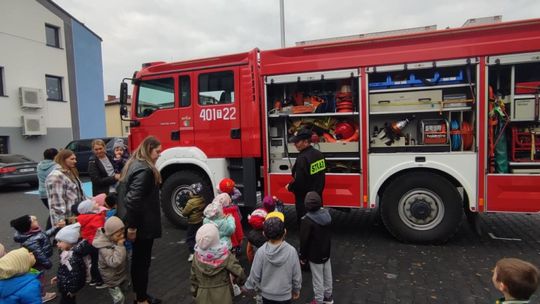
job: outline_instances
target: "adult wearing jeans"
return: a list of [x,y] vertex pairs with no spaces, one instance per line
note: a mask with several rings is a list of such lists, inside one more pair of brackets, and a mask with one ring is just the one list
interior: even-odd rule
[[88,168],[88,173],[91,179],[92,185],[92,195],[95,196],[102,193],[107,194],[111,192],[115,192],[116,184],[120,178],[120,174],[116,174],[114,168],[112,159],[106,152],[106,147],[105,142],[101,139],[94,139],[91,144],[94,155],[89,159]]
[[127,229],[127,239],[133,242],[133,247],[131,265],[131,276],[137,303],[152,304],[162,303],[160,299],[151,297],[147,293],[149,270],[154,239],[161,237],[162,230],[159,197],[159,189],[161,181],[161,176],[155,165],[161,151],[161,144],[154,136],[146,137],[134,152],[124,167],[117,190],[118,194],[118,215],[123,218]]
[[[54,160],[55,156],[58,154],[58,150],[54,148],[50,148],[43,151],[44,160],[40,161],[37,166],[37,175],[39,183],[38,190],[41,200],[47,209],[49,209],[49,205],[46,190],[45,181],[47,177],[53,170],[59,166]],[[47,219],[46,228],[47,230],[52,227],[50,217]]]

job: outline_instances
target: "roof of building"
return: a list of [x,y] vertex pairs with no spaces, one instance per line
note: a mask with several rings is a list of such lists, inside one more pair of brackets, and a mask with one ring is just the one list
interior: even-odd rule
[[45,0],[55,7],[67,15],[71,18],[76,21],[89,31],[91,33],[95,36],[102,41],[104,40],[82,22],[76,18],[57,4],[51,0]]

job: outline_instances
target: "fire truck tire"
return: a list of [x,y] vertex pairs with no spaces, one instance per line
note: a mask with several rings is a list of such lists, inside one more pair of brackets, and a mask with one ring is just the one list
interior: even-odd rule
[[179,227],[183,228],[187,227],[187,218],[181,214],[183,208],[187,202],[189,192],[188,187],[194,183],[201,182],[203,186],[203,196],[206,202],[211,202],[213,195],[212,187],[204,176],[195,171],[181,171],[175,173],[167,178],[164,182],[161,191],[161,207],[163,212],[170,222]]
[[382,220],[389,232],[395,237],[403,242],[424,243],[444,243],[457,232],[463,219],[463,208],[461,196],[454,185],[444,177],[435,173],[427,172],[409,172],[392,181],[383,192],[380,212]]

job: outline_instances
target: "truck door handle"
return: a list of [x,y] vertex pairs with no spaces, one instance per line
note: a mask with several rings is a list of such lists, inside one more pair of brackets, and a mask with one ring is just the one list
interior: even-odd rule
[[175,140],[176,141],[180,140],[180,131],[178,130],[176,131],[172,131],[171,134],[171,140]]
[[231,129],[230,136],[233,139],[240,139],[241,137],[241,130],[239,129]]

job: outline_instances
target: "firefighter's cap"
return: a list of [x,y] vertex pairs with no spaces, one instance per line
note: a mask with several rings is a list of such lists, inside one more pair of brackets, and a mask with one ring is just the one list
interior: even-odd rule
[[305,140],[310,140],[312,136],[312,134],[311,130],[304,128],[297,131],[294,136],[292,136],[289,140],[289,142],[293,143],[297,143],[298,141]]

